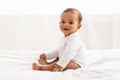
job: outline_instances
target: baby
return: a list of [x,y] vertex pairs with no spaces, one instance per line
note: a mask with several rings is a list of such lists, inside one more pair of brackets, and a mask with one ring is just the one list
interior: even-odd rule
[[[44,54],[46,53],[43,53],[41,54],[39,59],[38,60],[39,63],[42,64],[41,66],[36,63],[33,63],[32,65],[32,69],[35,70],[53,71],[58,71],[58,72],[67,70],[68,69],[76,69],[84,67],[84,59],[83,55],[85,54],[86,49],[84,44],[81,40],[79,36],[78,31],[81,27],[82,16],[80,12],[77,9],[73,8],[68,8],[62,12],[60,19],[59,25],[60,29],[63,33],[65,38],[64,43],[61,47],[57,49],[50,53]],[[55,57],[56,59],[51,62],[47,62],[47,60],[54,59]]]

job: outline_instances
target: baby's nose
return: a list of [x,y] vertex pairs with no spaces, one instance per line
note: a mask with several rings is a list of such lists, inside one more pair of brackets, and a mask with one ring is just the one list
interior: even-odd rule
[[64,26],[67,27],[70,25],[67,23],[65,23]]

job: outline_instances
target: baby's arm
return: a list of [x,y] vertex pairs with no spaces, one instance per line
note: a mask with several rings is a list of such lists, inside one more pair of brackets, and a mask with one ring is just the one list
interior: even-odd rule
[[[42,64],[51,64],[57,62],[59,58],[58,59],[58,54],[59,50],[57,49],[55,50],[50,53],[45,54],[45,53],[40,54],[40,56],[38,60],[39,63]],[[47,60],[51,59],[55,58],[57,58],[51,62],[47,62]]]
[[61,55],[59,61],[55,64],[57,64],[65,68],[67,66],[77,53],[75,52],[79,49],[77,48],[80,48],[80,45],[78,44],[79,42],[80,41],[75,38],[68,38],[70,39],[66,40],[66,44],[65,48],[61,51],[59,52],[63,55]]
[[48,60],[59,57],[59,49],[57,49],[51,52],[46,54],[46,59]]
[[55,58],[53,61],[47,62],[47,64],[52,64],[58,62],[59,58],[59,57]]

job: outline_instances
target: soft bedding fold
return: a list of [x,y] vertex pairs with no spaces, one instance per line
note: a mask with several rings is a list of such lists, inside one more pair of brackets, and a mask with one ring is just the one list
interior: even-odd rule
[[80,69],[74,70],[68,70],[63,72],[59,72],[41,71],[33,71],[31,65],[33,62],[37,62],[38,57],[40,52],[38,51],[25,50],[21,51],[15,50],[0,50],[0,80],[119,80],[120,78],[120,49],[114,49],[112,50],[100,50],[102,51],[94,50],[88,50],[86,56],[86,61],[88,64],[85,70],[84,71]]

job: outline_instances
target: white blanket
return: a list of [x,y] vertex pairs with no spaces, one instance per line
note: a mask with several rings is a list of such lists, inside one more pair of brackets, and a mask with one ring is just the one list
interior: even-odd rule
[[120,78],[120,49],[113,49],[109,50],[100,50],[102,51],[94,50],[88,50],[86,56],[86,61],[88,64],[85,70],[78,69],[76,70],[68,70],[63,72],[59,72],[41,71],[33,71],[32,68],[31,64],[34,62],[37,62],[38,57],[40,52],[38,51],[34,51],[26,50],[22,51],[12,50],[0,50],[0,80],[119,80]]

